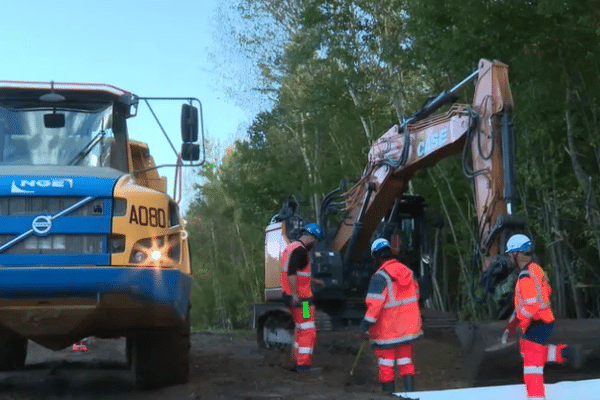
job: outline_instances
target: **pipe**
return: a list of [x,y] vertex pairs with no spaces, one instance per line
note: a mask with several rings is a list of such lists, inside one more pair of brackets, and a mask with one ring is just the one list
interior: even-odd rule
[[513,212],[512,207],[513,203],[517,200],[517,192],[515,182],[514,159],[515,161],[515,144],[513,127],[513,123],[508,110],[504,110],[501,121],[502,149],[503,175],[503,194],[507,207],[507,214],[511,216]]

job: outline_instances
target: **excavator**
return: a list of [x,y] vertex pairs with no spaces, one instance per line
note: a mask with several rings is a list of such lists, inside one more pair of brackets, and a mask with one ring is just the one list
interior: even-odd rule
[[[494,380],[496,374],[505,370],[497,365],[519,371],[520,356],[515,342],[497,347],[508,317],[512,311],[512,291],[516,277],[504,252],[506,242],[512,234],[526,231],[526,224],[515,212],[517,197],[514,162],[515,158],[515,138],[512,119],[514,105],[508,78],[508,66],[502,62],[480,59],[478,68],[451,89],[443,91],[428,101],[412,115],[391,128],[372,144],[362,177],[351,188],[346,182],[323,198],[318,219],[327,237],[312,250],[312,275],[326,283],[322,288],[315,288],[314,300],[317,310],[317,329],[326,329],[360,320],[364,313],[364,299],[370,278],[375,271],[369,252],[369,244],[377,237],[387,238],[400,259],[415,272],[420,284],[423,307],[424,330],[451,327],[453,340],[459,341],[463,351],[466,377],[473,385]],[[439,312],[433,300],[439,289],[432,273],[431,247],[425,217],[428,206],[423,197],[408,193],[410,179],[419,171],[447,157],[461,153],[465,174],[472,181],[477,219],[477,241],[474,258],[478,261],[481,287],[488,304],[488,322],[458,321],[455,314]],[[281,302],[280,261],[286,245],[299,237],[302,228],[307,222],[300,212],[300,203],[291,195],[266,228],[265,249],[265,302],[254,305],[254,325],[259,346],[268,348],[285,346],[292,342],[293,326],[288,312]],[[579,334],[582,323],[573,322],[555,330],[555,340],[575,337],[588,348],[592,348],[591,337]],[[471,104],[458,104],[459,93],[475,81],[474,97]],[[590,333],[590,322],[600,332],[600,320],[586,320],[586,331]],[[329,226],[335,215],[341,214],[338,226]]]

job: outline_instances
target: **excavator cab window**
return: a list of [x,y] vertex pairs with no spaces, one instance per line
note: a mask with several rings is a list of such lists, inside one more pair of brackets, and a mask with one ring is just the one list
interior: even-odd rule
[[286,219],[284,222],[286,225],[286,231],[288,239],[292,241],[299,239],[303,228],[306,224],[305,220],[301,216],[295,215]]
[[307,222],[299,213],[299,203],[294,195],[290,195],[284,203],[279,213],[272,217],[271,223],[282,222],[286,225],[284,230],[289,241],[293,241],[300,238],[302,230],[307,223]]

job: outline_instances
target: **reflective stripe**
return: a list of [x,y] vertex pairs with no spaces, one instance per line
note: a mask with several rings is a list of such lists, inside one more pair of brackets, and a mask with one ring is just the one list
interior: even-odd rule
[[365,315],[364,318],[367,322],[374,323],[376,322],[376,319],[375,318],[368,315]]
[[384,296],[380,294],[376,294],[368,293],[366,297],[368,299],[372,299],[383,300],[381,301],[385,300],[385,296]]
[[311,272],[301,272],[297,271],[296,274],[298,276],[305,276],[309,277],[311,276]]
[[528,312],[525,309],[521,309],[520,311],[524,316],[528,318],[532,318],[533,316],[532,314]]
[[531,299],[527,299],[523,301],[523,304],[533,304],[537,302],[537,298],[529,298]]
[[419,332],[419,333],[411,335],[407,335],[399,338],[387,339],[380,339],[372,340],[372,342],[379,345],[394,344],[399,344],[413,340],[423,335],[423,331]]
[[384,307],[385,308],[392,308],[397,306],[402,305],[413,303],[417,303],[418,301],[417,296],[412,297],[401,300],[392,302],[393,301],[388,302]]
[[543,375],[543,366],[525,366],[523,370],[524,371],[524,375],[533,374],[538,374]]
[[387,303],[384,306],[384,308],[392,308],[397,306],[409,304],[418,302],[418,298],[414,296],[410,298],[405,299],[397,300],[393,289],[393,285],[392,280],[388,273],[383,269],[375,273],[385,278],[387,284],[388,294],[389,298]]
[[556,362],[556,345],[548,345],[548,352],[547,361],[550,362]]
[[298,323],[295,325],[297,329],[302,330],[310,329],[315,328],[315,322],[313,321],[308,321],[310,322]]
[[301,354],[311,354],[313,353],[313,349],[308,347],[299,347],[298,349],[298,353]]
[[379,358],[378,360],[378,364],[381,365],[393,367],[394,365],[394,360],[392,359],[387,359]]
[[405,357],[403,358],[396,359],[397,366],[398,365],[407,365],[412,363],[412,358]]

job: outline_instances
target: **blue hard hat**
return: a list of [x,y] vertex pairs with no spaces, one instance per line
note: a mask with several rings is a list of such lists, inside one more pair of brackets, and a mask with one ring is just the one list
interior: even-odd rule
[[303,228],[303,233],[306,233],[314,237],[319,240],[323,240],[324,238],[324,234],[323,230],[318,224],[314,223],[310,223]]
[[380,238],[373,241],[373,242],[371,246],[371,254],[373,255],[380,250],[386,248],[391,248],[390,242],[386,239],[384,238]]
[[523,234],[516,234],[511,236],[508,241],[506,247],[506,253],[515,252],[522,252],[531,249],[532,245],[530,238]]

